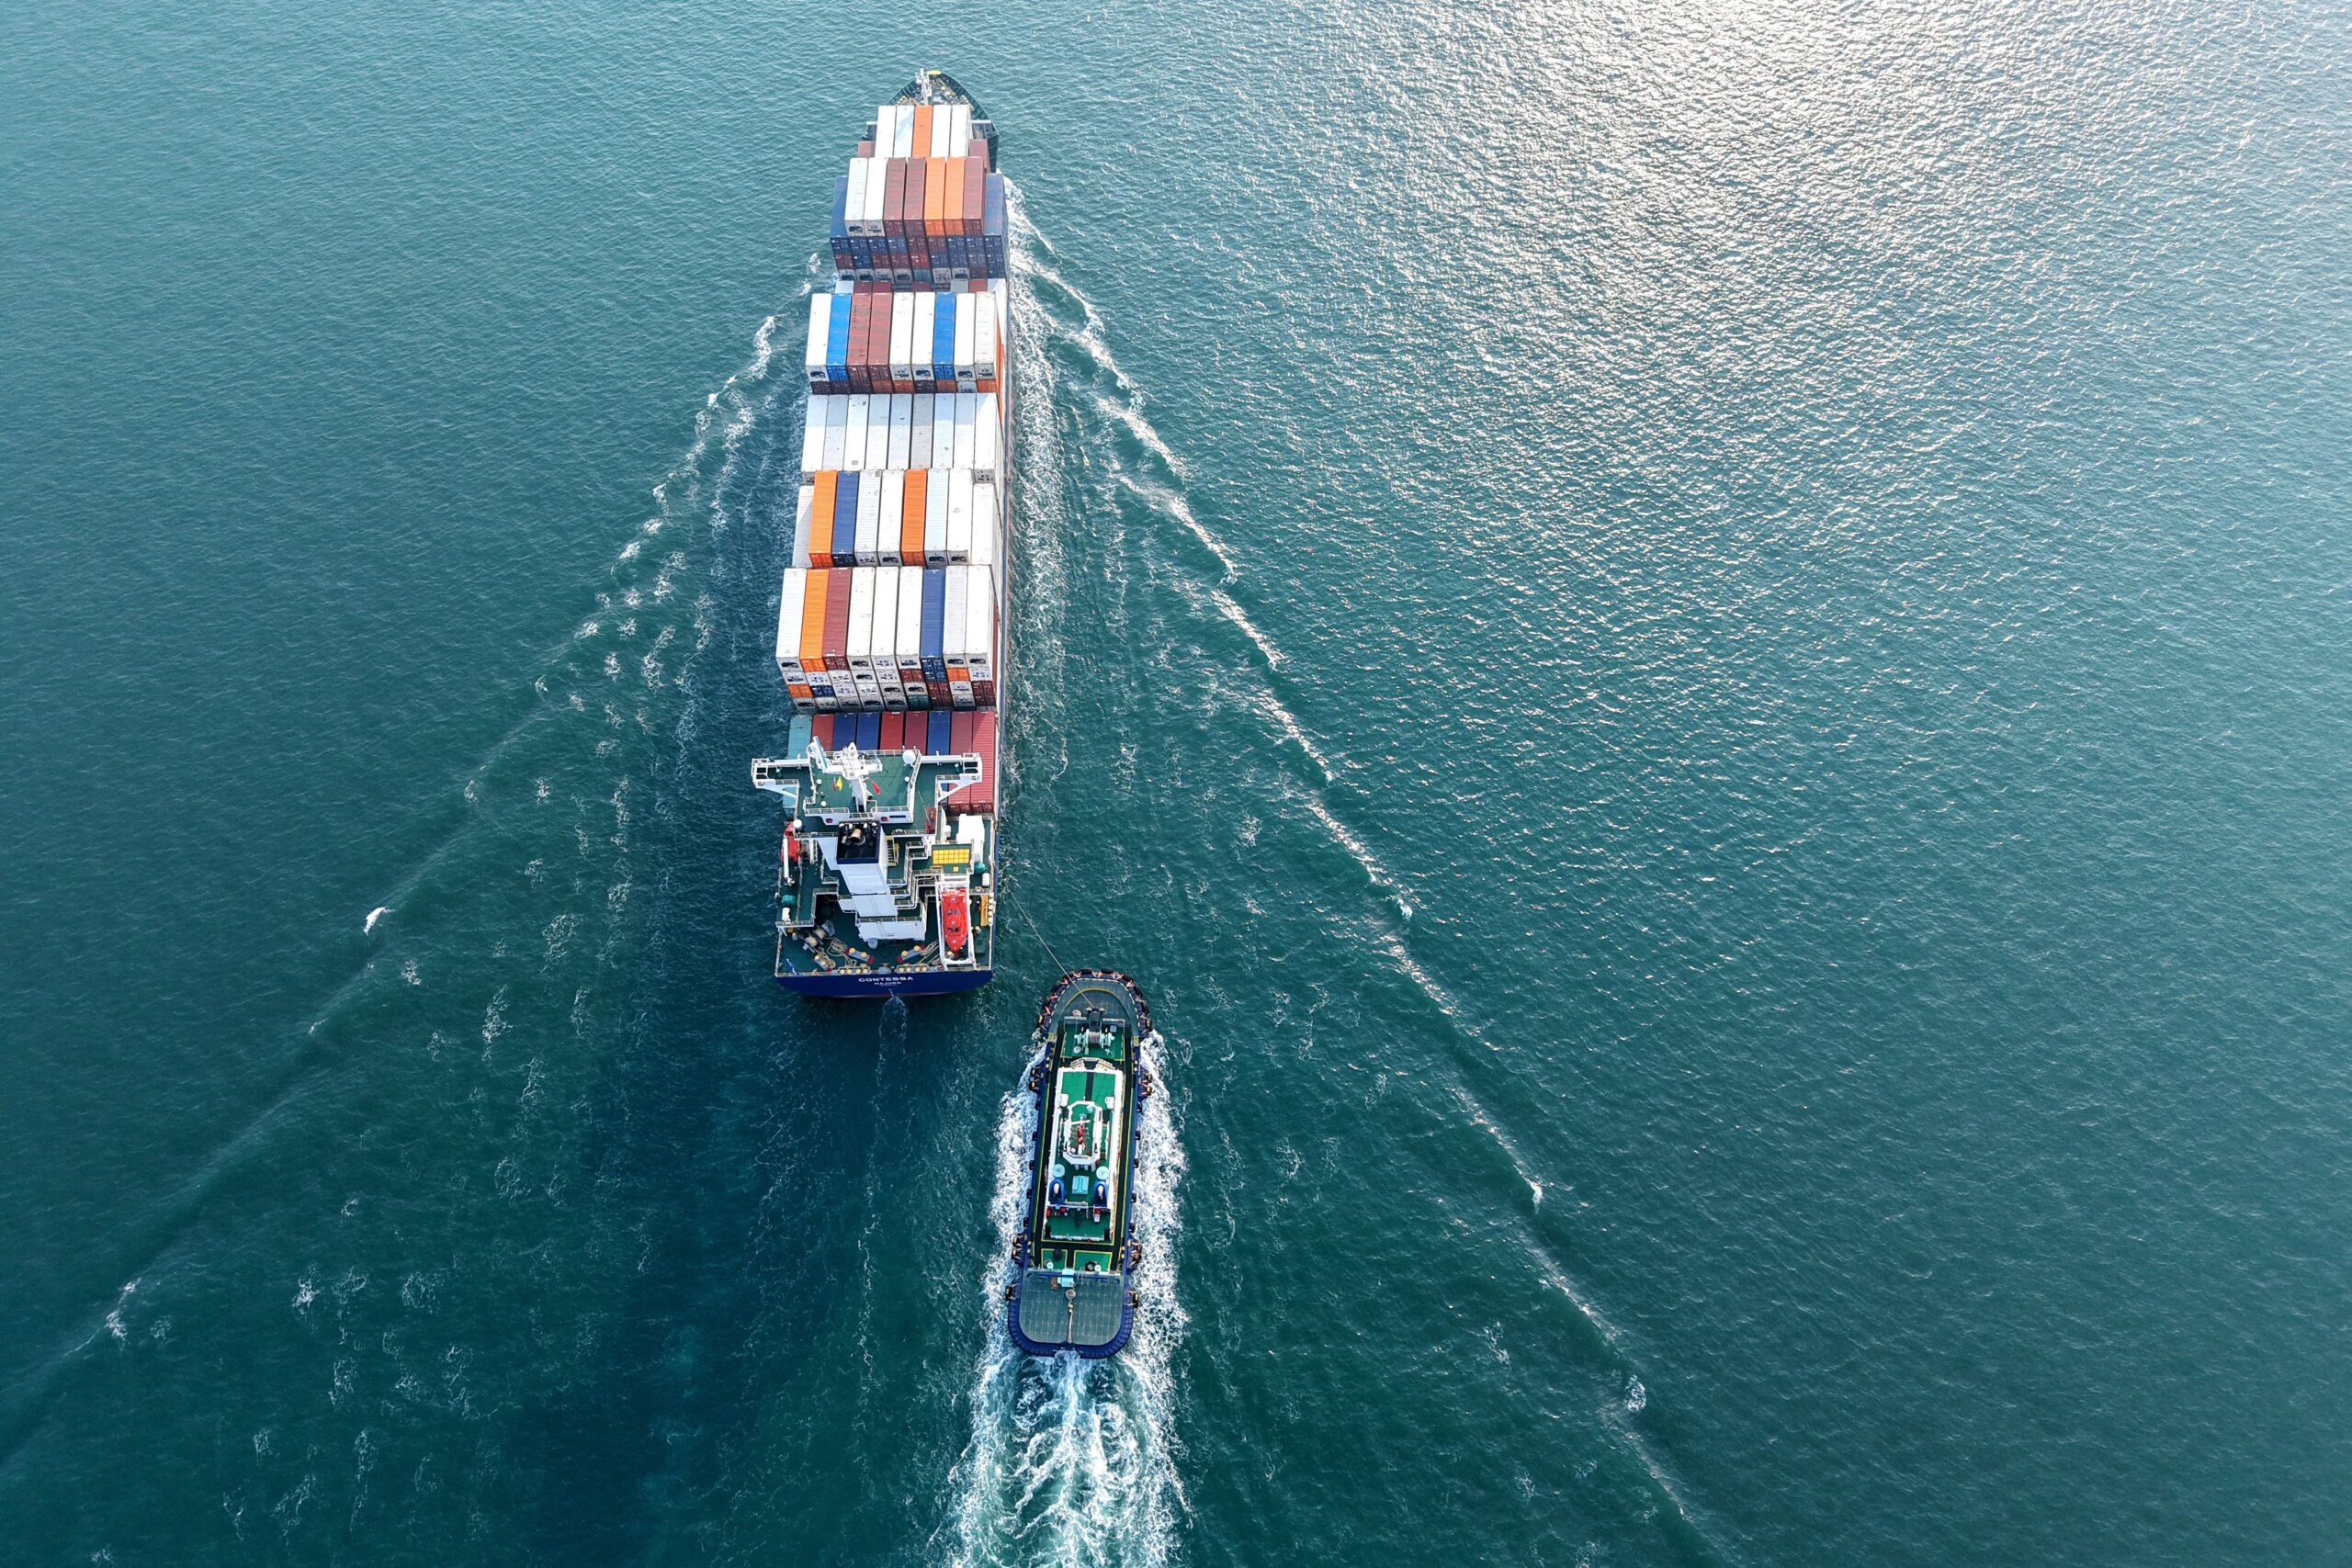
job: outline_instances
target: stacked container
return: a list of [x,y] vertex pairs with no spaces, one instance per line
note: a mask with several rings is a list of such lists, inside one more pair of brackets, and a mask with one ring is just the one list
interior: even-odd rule
[[965,104],[886,104],[832,191],[830,241],[835,280],[808,300],[803,360],[808,401],[778,617],[777,664],[797,714],[790,732],[794,744],[979,756],[983,776],[949,798],[956,811],[994,811],[1007,566],[1010,328],[1006,189],[991,167],[989,130]]

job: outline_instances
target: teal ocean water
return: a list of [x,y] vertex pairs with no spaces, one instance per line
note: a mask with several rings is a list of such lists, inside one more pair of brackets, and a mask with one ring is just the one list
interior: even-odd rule
[[[932,8],[319,6],[116,8],[71,0],[18,11],[0,59],[0,1561],[11,1563],[2270,1564],[2352,1562],[2352,25],[2340,6],[1249,6]],[[920,63],[955,71],[1004,125],[1024,283],[1008,967],[978,997],[910,1008],[804,1004],[765,980],[777,817],[747,779],[786,713],[768,655],[799,407],[795,323],[849,139]],[[990,1327],[1023,1033],[1057,959],[1135,971],[1165,1027],[1169,1110],[1149,1152],[1151,1299],[1135,1352],[1096,1370],[1017,1363]]]

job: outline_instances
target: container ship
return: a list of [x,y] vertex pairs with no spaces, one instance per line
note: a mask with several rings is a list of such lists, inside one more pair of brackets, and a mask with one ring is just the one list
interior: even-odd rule
[[797,992],[853,998],[944,993],[982,986],[992,976],[1002,720],[1009,694],[1012,342],[1005,191],[994,124],[952,77],[926,70],[877,112],[832,187],[830,281],[809,301],[805,358],[808,391],[789,565],[783,577],[775,660],[794,707],[784,754],[753,762],[753,785],[784,797],[786,816],[776,886],[775,978]]
[[1143,1055],[1155,1041],[1148,1007],[1132,979],[1113,970],[1082,970],[1065,975],[1048,994],[1038,1014],[1029,1086],[1035,1102],[1023,1231],[1015,1243],[1006,1292],[1008,1330],[1014,1344],[1034,1356],[1071,1351],[1090,1359],[1114,1356],[1129,1341],[1139,1300],[1134,1279],[1142,1257],[1131,1232],[1137,1122],[1154,1089]]

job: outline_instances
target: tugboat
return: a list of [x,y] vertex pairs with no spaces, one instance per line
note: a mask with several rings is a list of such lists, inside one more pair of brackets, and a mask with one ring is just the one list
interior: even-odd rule
[[1030,1355],[1051,1356],[1069,1350],[1089,1359],[1114,1356],[1129,1341],[1139,1300],[1134,1282],[1142,1254],[1131,1233],[1136,1124],[1155,1087],[1142,1055],[1156,1041],[1147,1005],[1130,977],[1110,970],[1080,970],[1063,976],[1039,1009],[1028,1085],[1035,1101],[1025,1224],[1012,1253],[1007,1322],[1012,1340]]

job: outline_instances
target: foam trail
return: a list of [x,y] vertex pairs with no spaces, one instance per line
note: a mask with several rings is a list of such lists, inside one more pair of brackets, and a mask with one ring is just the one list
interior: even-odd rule
[[[1188,1322],[1176,1296],[1175,1263],[1181,1232],[1178,1190],[1184,1163],[1169,1094],[1155,1094],[1138,1125],[1133,1233],[1144,1251],[1137,1281],[1143,1302],[1128,1348],[1111,1361],[1088,1361],[1068,1354],[1043,1362],[1015,1349],[1003,1324],[1007,1262],[1020,1229],[1035,1101],[1023,1089],[1004,1099],[997,1133],[997,1182],[990,1207],[999,1246],[980,1279],[980,1308],[989,1325],[971,1394],[974,1432],[950,1479],[949,1511],[924,1554],[966,1568],[1040,1562],[1062,1568],[1165,1564],[1175,1557],[1179,1516],[1186,1506],[1177,1466],[1182,1451],[1174,1435],[1173,1355]],[[1160,1078],[1160,1052],[1147,1042],[1144,1063]]]
[[[1018,293],[1022,339],[1074,354],[1081,387],[1080,409],[1123,432],[1139,454],[1132,462],[1114,448],[1105,459],[1114,484],[1156,513],[1172,520],[1216,561],[1223,576],[1208,585],[1177,574],[1172,585],[1187,601],[1213,611],[1241,633],[1264,660],[1266,679],[1245,696],[1249,706],[1314,764],[1326,786],[1337,778],[1329,761],[1282,700],[1277,681],[1291,662],[1226,590],[1240,574],[1230,549],[1193,513],[1184,492],[1187,468],[1145,415],[1146,397],[1111,352],[1102,318],[1082,290],[1060,269],[1058,252],[1026,214],[1018,191],[1007,181],[1014,266],[1030,288]],[[1415,958],[1406,943],[1401,924],[1374,916],[1372,943],[1413,984],[1462,1038],[1492,1052],[1498,1049],[1447,988]],[[1294,794],[1331,840],[1359,864],[1372,886],[1394,904],[1400,923],[1409,924],[1415,908],[1368,844],[1334,810],[1320,789],[1301,785]],[[1626,1359],[1622,1335],[1535,1236],[1530,1235],[1542,1280],[1566,1301],[1621,1364]],[[1531,1193],[1531,1222],[1541,1207],[1544,1184],[1512,1139],[1458,1079],[1446,1085],[1470,1123],[1487,1134]],[[1619,1419],[1609,1423],[1707,1555],[1720,1555],[1693,1510],[1642,1438]],[[983,1452],[977,1438],[965,1497],[971,1507],[1006,1480],[1001,1461]],[[1066,1396],[1058,1386],[1036,1396],[1033,1420],[1067,1411]],[[1051,353],[1035,355],[1044,368],[1046,398],[1030,397],[1030,407],[1046,403],[1057,387]],[[962,1562],[1001,1561],[969,1549],[976,1536],[967,1531]],[[1009,1253],[1012,1233],[1009,1217],[1001,1224],[1002,1250]],[[1019,1197],[1018,1157],[1010,1199]],[[1004,1338],[1000,1323],[991,1346]]]

